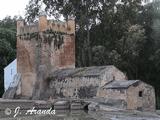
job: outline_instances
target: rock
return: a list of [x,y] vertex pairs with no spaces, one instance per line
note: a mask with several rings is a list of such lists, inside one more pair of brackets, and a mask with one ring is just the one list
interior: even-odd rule
[[88,105],[88,110],[91,111],[98,111],[100,107],[98,103],[94,102],[92,102],[92,103]]

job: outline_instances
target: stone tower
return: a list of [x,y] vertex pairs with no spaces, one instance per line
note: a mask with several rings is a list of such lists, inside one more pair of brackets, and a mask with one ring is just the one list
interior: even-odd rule
[[30,97],[34,95],[32,94],[38,94],[36,91],[37,89],[41,89],[43,82],[41,83],[49,74],[52,70],[60,69],[65,68],[75,68],[75,24],[74,20],[69,20],[66,22],[55,21],[51,20],[47,20],[47,16],[43,15],[39,17],[39,22],[34,24],[35,25],[26,25],[24,21],[22,20],[17,21],[17,70],[21,75],[21,96],[25,96]]

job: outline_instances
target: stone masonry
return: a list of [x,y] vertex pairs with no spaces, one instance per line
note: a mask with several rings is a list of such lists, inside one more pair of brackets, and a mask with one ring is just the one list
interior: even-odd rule
[[[39,21],[40,22],[34,25],[25,25],[24,21],[22,20],[18,21],[17,24],[17,70],[19,74],[20,72],[22,76],[21,87],[21,95],[24,96],[32,96],[34,89],[35,84],[39,84],[37,82],[48,74],[51,70],[52,69],[70,68],[74,68],[75,66],[75,25],[74,20],[69,20],[65,23],[57,21],[47,20],[46,16],[40,16]],[[38,75],[43,71],[44,76]],[[37,85],[35,86],[39,87],[41,86]]]
[[111,65],[112,66],[96,66],[80,68],[70,68],[59,70],[57,70],[51,73],[47,79],[45,81],[47,82],[44,84],[49,84],[44,89],[40,97],[40,99],[49,99],[50,97],[53,98],[70,98],[74,99],[78,98],[83,99],[87,99],[92,98],[97,96],[97,93],[101,87],[110,82],[116,79],[118,81],[123,79],[126,80],[127,78],[124,73],[120,71],[115,67]]

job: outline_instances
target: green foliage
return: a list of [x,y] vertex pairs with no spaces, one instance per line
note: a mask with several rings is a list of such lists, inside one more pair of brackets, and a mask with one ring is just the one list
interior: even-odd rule
[[139,56],[140,51],[143,49],[143,46],[145,42],[145,30],[141,27],[143,26],[137,25],[131,25],[133,26],[129,27],[127,32],[125,32],[124,36],[119,40],[118,45],[119,49],[121,49],[121,53],[124,55],[131,56],[131,57],[135,57]]
[[93,56],[92,54],[93,58],[93,64],[98,65],[103,65],[106,61],[106,50],[104,46],[102,46],[98,45],[100,46],[95,46],[92,48],[92,52]]
[[4,87],[4,80],[3,82],[4,78],[4,75],[3,70],[4,72],[4,67],[6,66],[16,58],[16,19],[18,18],[14,17],[13,19],[10,17],[6,17],[6,18],[0,21],[0,64],[1,62],[0,69],[0,97],[3,93]]

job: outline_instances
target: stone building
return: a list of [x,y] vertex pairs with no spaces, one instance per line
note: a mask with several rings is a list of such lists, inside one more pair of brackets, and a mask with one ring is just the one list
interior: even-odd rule
[[40,99],[47,100],[51,98],[55,99],[58,98],[75,98],[79,99],[98,98],[104,98],[106,104],[113,104],[124,109],[130,109],[155,110],[155,101],[154,90],[151,86],[146,84],[141,81],[128,81],[127,76],[113,65],[105,66],[98,66],[79,68],[75,68],[75,24],[74,20],[69,20],[66,22],[55,21],[51,20],[47,20],[46,16],[40,16],[39,22],[32,25],[28,25],[22,20],[17,21],[17,74],[14,80],[16,84],[12,85],[4,94],[4,98],[8,98],[12,99],[17,98],[22,99]]
[[155,95],[154,88],[151,86],[139,80],[122,80],[120,81],[113,81],[106,84],[102,87],[101,87],[99,92],[97,96],[99,97],[103,97],[107,99],[108,101],[106,104],[110,103],[110,102],[109,101],[113,101],[111,103],[115,103],[113,102],[114,101],[117,103],[115,104],[110,104],[111,106],[115,106],[119,105],[119,109],[121,106],[121,108],[131,110],[137,110],[150,111],[154,111],[155,109]]
[[43,86],[45,85],[47,86],[40,90],[42,91],[36,90],[42,93],[41,94],[41,95],[37,97],[43,99],[49,99],[50,97],[55,98],[79,98],[83,99],[96,97],[97,96],[97,92],[101,86],[103,86],[107,83],[112,81],[116,79],[118,81],[123,79],[127,79],[127,78],[124,73],[117,69],[116,67],[112,66],[92,66],[94,67],[75,68],[71,68],[61,69],[57,70],[50,74],[48,78],[42,82]]

